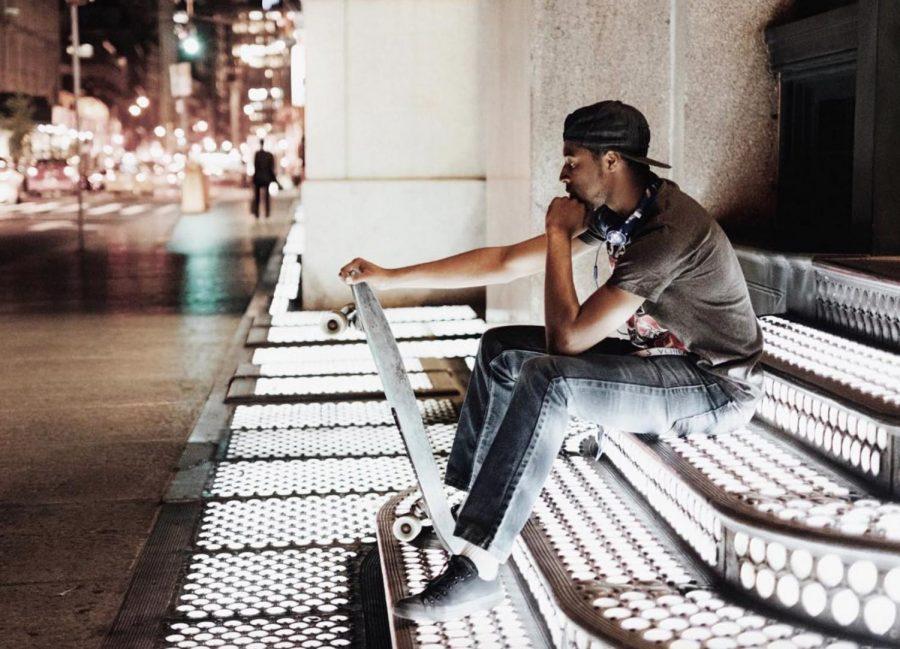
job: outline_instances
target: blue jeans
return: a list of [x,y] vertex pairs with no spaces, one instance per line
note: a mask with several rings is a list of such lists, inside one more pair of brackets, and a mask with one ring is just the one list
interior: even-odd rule
[[456,431],[445,479],[447,484],[469,492],[457,516],[456,535],[491,552],[501,562],[506,560],[517,536],[525,524],[562,445],[571,414],[606,427],[639,434],[679,435],[697,432],[717,433],[737,428],[752,417],[753,407],[734,401],[720,379],[696,366],[697,358],[690,355],[641,357],[630,355],[635,349],[627,340],[607,339],[578,356],[547,355],[543,326],[510,326],[491,329],[483,335]]

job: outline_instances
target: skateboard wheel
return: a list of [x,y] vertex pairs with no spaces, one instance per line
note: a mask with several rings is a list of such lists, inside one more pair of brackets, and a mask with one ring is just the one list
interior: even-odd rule
[[337,335],[343,332],[350,327],[356,327],[356,309],[355,304],[351,303],[337,309],[326,313],[321,322],[321,326],[324,333],[330,335]]
[[321,325],[324,333],[330,335],[336,335],[341,333],[347,329],[350,324],[346,315],[339,311],[335,312],[329,312],[323,317]]
[[410,543],[419,535],[422,529],[422,524],[420,520],[412,516],[401,516],[395,520],[392,526],[392,532],[397,540],[404,543]]

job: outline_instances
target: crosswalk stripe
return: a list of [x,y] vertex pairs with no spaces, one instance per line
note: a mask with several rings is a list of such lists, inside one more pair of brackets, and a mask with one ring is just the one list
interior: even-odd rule
[[55,201],[44,203],[40,203],[24,204],[20,206],[20,211],[27,214],[33,214],[51,211],[61,206],[62,203]]
[[160,207],[154,210],[154,214],[161,215],[168,213],[177,209],[177,205],[172,204],[168,204]]
[[44,221],[30,225],[28,229],[32,231],[44,231],[56,229],[74,229],[77,225],[70,221]]
[[92,215],[101,215],[119,211],[122,207],[122,203],[111,203],[91,208],[88,213]]
[[126,207],[121,210],[122,215],[127,216],[131,216],[147,210],[148,206],[147,204],[137,204]]

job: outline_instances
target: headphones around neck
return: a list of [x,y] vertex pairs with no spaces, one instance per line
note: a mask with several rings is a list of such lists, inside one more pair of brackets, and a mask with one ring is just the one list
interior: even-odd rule
[[[615,260],[622,256],[641,222],[643,216],[656,200],[662,181],[657,176],[645,190],[635,210],[623,221],[617,225],[613,225],[619,220],[618,215],[605,205],[601,206],[595,213],[599,230],[604,239],[606,249],[609,256]],[[598,270],[599,248],[593,270],[595,284],[598,283]]]

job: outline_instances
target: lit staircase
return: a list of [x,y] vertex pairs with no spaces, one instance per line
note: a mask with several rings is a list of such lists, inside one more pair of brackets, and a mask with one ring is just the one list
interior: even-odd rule
[[[400,543],[390,531],[395,517],[410,513],[416,499],[413,476],[362,334],[352,329],[333,337],[320,333],[321,313],[294,311],[301,298],[302,220],[298,220],[284,247],[280,273],[265,312],[256,313],[223,401],[233,410],[201,484],[197,518],[157,646],[182,648],[228,646],[288,648],[315,647],[620,647],[689,649],[745,647],[842,649],[900,644],[900,505],[892,501],[898,494],[898,372],[895,284],[827,265],[810,264],[819,317],[767,316],[760,319],[766,338],[766,395],[748,428],[715,438],[697,436],[654,443],[573,419],[565,447],[501,578],[507,597],[502,606],[450,623],[417,625],[390,615],[392,603],[420,589],[445,563],[444,552]],[[440,466],[447,460],[462,394],[484,324],[468,307],[387,309]],[[579,453],[600,431],[604,453],[600,462]]]

